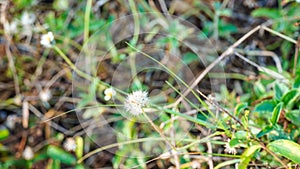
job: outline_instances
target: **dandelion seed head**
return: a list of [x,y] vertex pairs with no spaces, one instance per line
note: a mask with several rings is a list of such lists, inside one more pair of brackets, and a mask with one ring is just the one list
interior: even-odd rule
[[143,110],[141,109],[144,107],[148,104],[149,100],[148,96],[148,92],[139,90],[140,91],[135,91],[128,95],[126,99],[124,104],[126,111],[130,112],[131,114],[136,116],[137,115],[141,114]]
[[70,151],[75,151],[76,149],[76,143],[74,139],[72,138],[67,138],[64,143],[63,146],[65,150]]
[[31,147],[27,146],[26,147],[23,152],[22,155],[22,157],[26,160],[30,160],[34,157],[34,153]]

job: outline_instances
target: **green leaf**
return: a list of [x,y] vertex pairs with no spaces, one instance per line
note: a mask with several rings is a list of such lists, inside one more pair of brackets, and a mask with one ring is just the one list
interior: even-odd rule
[[300,75],[296,76],[296,77],[294,81],[293,88],[300,88]]
[[287,86],[283,84],[279,83],[275,83],[274,87],[275,93],[275,98],[278,100],[282,99],[281,98],[284,94],[286,92],[289,90]]
[[201,120],[185,114],[172,110],[168,109],[162,109],[163,111],[167,113],[176,115],[186,119],[187,120],[188,120],[192,122],[194,122],[201,125],[205,126],[209,128],[213,128],[217,127],[212,124],[206,121]]
[[55,160],[59,160],[63,163],[66,164],[71,165],[76,163],[76,158],[71,154],[67,152],[62,149],[52,145],[49,145],[47,149],[47,155],[53,159]]
[[235,137],[240,140],[247,139],[248,137],[248,133],[246,131],[240,130],[235,133]]
[[52,165],[47,166],[50,167],[52,168],[50,169],[60,169],[61,167],[61,161],[59,160],[54,160],[53,159],[52,164],[50,163],[48,163]]
[[83,165],[79,164],[78,163],[75,167],[75,169],[85,169]]
[[298,90],[294,89],[295,90],[291,90],[282,96],[281,100],[284,104],[286,106],[292,107],[292,105],[296,100],[299,96],[300,94],[300,92]]
[[231,139],[229,143],[230,147],[235,147],[239,145],[240,143],[239,139],[238,138],[234,138],[232,139]]
[[75,153],[77,158],[81,158],[83,154],[83,145],[84,147],[83,142],[83,138],[79,136],[77,136],[76,138],[75,136],[76,146]]
[[265,86],[260,82],[262,81],[257,81],[256,83],[255,81],[254,87],[254,91],[257,96],[260,97],[264,95],[265,95],[266,91]]
[[287,119],[293,123],[295,125],[299,127],[300,127],[300,110],[295,110],[291,111],[286,112],[286,114],[285,114]]
[[254,145],[250,147],[242,154],[241,159],[241,161],[238,167],[238,169],[246,169],[251,159],[256,151],[262,147],[259,145]]
[[269,143],[267,147],[272,151],[281,155],[291,160],[296,163],[300,163],[300,145],[292,141],[288,140],[277,140],[270,143]]
[[260,8],[255,10],[250,14],[254,17],[266,17],[271,19],[275,19],[280,18],[282,17],[279,10],[278,9],[264,8]]
[[187,53],[183,55],[183,62],[186,64],[190,64],[190,63],[198,61],[199,59],[197,55],[193,53],[189,52],[187,52]]
[[283,105],[283,103],[282,102],[278,104],[277,105],[274,110],[272,114],[271,122],[274,126],[278,121]]
[[0,131],[0,140],[6,139],[10,134],[8,129],[4,127],[2,128],[1,126]]
[[248,107],[248,103],[239,103],[235,108],[235,110],[234,111],[236,116],[238,116],[242,111],[243,110]]
[[275,101],[271,100],[267,100],[262,102],[258,104],[257,104],[254,110],[254,112],[263,113],[269,113],[273,112],[274,109],[276,105]]
[[228,35],[230,35],[232,33],[237,32],[237,27],[235,25],[224,22],[226,21],[220,20],[219,21],[219,26],[218,24],[219,34],[220,36],[225,37]]
[[265,128],[260,131],[257,135],[258,139],[259,138],[265,135],[270,132],[274,129],[273,126],[266,126]]

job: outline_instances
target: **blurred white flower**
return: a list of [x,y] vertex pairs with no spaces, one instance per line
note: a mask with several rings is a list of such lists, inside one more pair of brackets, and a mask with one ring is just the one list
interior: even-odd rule
[[36,18],[36,17],[33,13],[29,13],[26,11],[22,14],[21,19],[21,24],[25,27],[27,27],[31,25],[35,22]]
[[63,146],[65,150],[70,151],[75,151],[76,149],[76,143],[74,139],[72,138],[67,138],[64,143]]
[[224,151],[229,154],[236,154],[237,152],[235,148],[230,146],[230,144],[229,144],[231,140],[229,139],[228,138],[227,142],[224,147],[225,147],[225,150]]
[[104,100],[108,101],[109,100],[113,98],[116,94],[116,91],[112,88],[107,88],[104,92],[105,95]]
[[48,48],[52,47],[52,45],[54,41],[54,36],[52,32],[48,32],[47,34],[43,34],[41,37],[41,42],[40,40],[41,45],[42,45]]
[[297,3],[300,3],[300,0],[296,0]]
[[41,91],[40,90],[39,96],[41,100],[41,101],[46,102],[50,100],[52,96],[51,91],[49,89],[45,89]]
[[17,21],[13,21],[10,23],[8,23],[4,25],[5,32],[9,33],[10,34],[15,34],[17,32],[17,28],[18,24]]
[[126,99],[124,104],[126,111],[130,112],[133,115],[138,115],[142,113],[142,108],[147,105],[149,101],[148,94],[146,91],[134,91],[134,92],[128,95]]
[[191,168],[194,169],[200,169],[201,168],[201,164],[197,161],[193,160],[195,161],[192,161]]
[[34,157],[34,153],[31,147],[27,146],[26,147],[23,152],[22,155],[22,157],[26,160],[30,160]]
[[9,115],[6,120],[5,122],[6,126],[10,129],[14,129],[17,122],[18,123],[20,120],[17,115]]

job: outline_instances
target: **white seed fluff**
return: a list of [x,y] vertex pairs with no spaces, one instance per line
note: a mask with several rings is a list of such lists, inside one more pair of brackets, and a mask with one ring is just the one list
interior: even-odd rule
[[41,101],[46,102],[50,100],[52,96],[51,91],[48,89],[44,89],[46,90],[42,90],[39,94],[39,98],[40,96]]
[[31,147],[27,146],[26,147],[23,152],[22,155],[22,157],[26,160],[30,160],[34,157],[34,153]]
[[72,138],[67,138],[64,143],[63,146],[65,150],[70,151],[75,151],[76,149],[76,143],[74,139]]
[[143,110],[141,109],[144,107],[148,104],[149,100],[148,96],[148,92],[139,90],[140,91],[135,91],[128,95],[124,103],[124,104],[126,111],[127,111],[133,115],[136,116],[142,113]]

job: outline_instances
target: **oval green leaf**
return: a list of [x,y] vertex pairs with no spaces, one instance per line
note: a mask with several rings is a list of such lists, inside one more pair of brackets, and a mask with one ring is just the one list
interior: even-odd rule
[[282,101],[281,103],[277,104],[277,105],[274,110],[272,114],[271,123],[274,125],[278,122],[279,118],[283,105]]
[[251,14],[252,16],[257,17],[266,17],[272,19],[276,19],[281,17],[280,11],[276,9],[268,8],[261,8],[254,10]]
[[242,154],[240,165],[239,163],[238,169],[246,169],[248,165],[251,160],[251,159],[256,151],[262,147],[259,145],[254,145],[250,147]]
[[291,160],[296,163],[300,163],[300,145],[292,141],[288,140],[277,140],[268,144],[268,148],[272,151],[281,155]]
[[285,106],[289,105],[291,108],[292,103],[296,101],[296,100],[299,96],[300,92],[298,90],[294,89],[295,90],[291,90],[287,92],[287,93],[282,96],[281,100],[284,104]]
[[63,163],[66,164],[71,165],[76,163],[76,158],[71,154],[67,152],[62,149],[52,145],[49,145],[47,149],[47,155],[53,159],[55,160],[59,160]]
[[244,102],[246,103],[241,103],[236,106],[235,109],[235,115],[238,116],[242,111],[243,110],[247,108],[248,107],[248,103]]
[[262,102],[258,104],[257,104],[254,110],[254,112],[263,113],[269,113],[273,112],[273,111],[276,106],[276,105],[275,101],[271,100],[267,100]]

